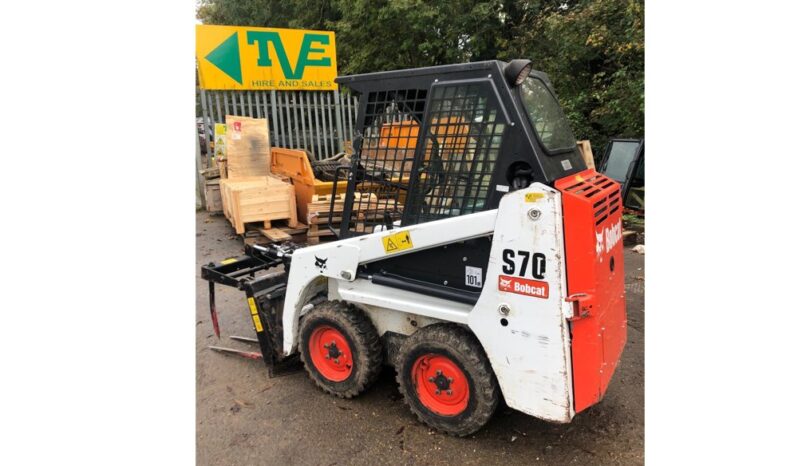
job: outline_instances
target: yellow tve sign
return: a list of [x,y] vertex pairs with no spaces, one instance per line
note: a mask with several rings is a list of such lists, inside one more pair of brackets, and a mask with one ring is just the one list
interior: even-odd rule
[[386,253],[393,253],[404,250],[413,248],[413,244],[409,232],[404,231],[383,237],[382,240],[383,246]]
[[196,25],[196,55],[201,89],[234,90],[331,90],[338,89],[334,80],[337,75],[335,32],[304,30],[204,25]]

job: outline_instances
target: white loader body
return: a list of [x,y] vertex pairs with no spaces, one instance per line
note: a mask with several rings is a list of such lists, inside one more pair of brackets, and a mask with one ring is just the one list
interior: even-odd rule
[[[573,305],[567,301],[561,194],[556,190],[540,183],[532,183],[528,188],[508,193],[502,198],[498,209],[383,231],[300,249],[293,253],[283,311],[283,352],[288,355],[297,352],[299,318],[313,307],[307,303],[319,293],[326,293],[329,300],[341,300],[361,308],[368,314],[380,334],[390,331],[402,335],[409,335],[430,323],[451,322],[465,325],[471,330],[485,350],[508,406],[538,418],[556,422],[569,422],[574,415],[569,322],[573,314]],[[366,277],[357,277],[358,265],[470,239],[493,236],[487,271],[464,266],[463,279],[479,282],[483,290],[476,304],[472,305],[373,283]]]

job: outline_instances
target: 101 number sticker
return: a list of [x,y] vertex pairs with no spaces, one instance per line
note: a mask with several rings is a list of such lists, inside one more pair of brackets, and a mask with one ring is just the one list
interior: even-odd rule
[[480,267],[466,266],[465,269],[465,284],[471,287],[482,288],[482,270]]

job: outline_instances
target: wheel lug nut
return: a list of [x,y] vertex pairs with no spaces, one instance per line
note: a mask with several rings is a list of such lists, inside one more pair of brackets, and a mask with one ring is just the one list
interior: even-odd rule
[[448,376],[447,380],[450,384],[451,383],[453,382],[453,378],[449,377]]
[[337,364],[339,364],[339,360],[337,357],[335,360],[334,358],[334,363]]
[[440,376],[441,374],[442,376],[442,372],[441,370],[437,370],[436,373],[436,375]]
[[440,395],[440,393],[441,393],[439,389],[436,389],[435,393],[436,395]]
[[325,344],[322,346],[326,349],[327,349],[331,346],[329,344]]
[[446,391],[447,395],[451,396],[452,394],[452,390],[448,390]]
[[329,355],[325,355],[325,359],[330,359],[330,356]]
[[434,382],[435,380],[435,378],[433,377],[429,377],[429,382]]

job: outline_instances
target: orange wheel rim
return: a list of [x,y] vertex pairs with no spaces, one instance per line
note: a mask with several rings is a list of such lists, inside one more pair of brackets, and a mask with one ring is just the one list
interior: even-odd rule
[[334,382],[340,382],[345,380],[351,375],[353,368],[353,362],[351,349],[345,336],[338,330],[330,326],[322,325],[313,330],[309,340],[309,351],[312,363],[322,376],[327,379]]
[[468,405],[470,392],[468,378],[456,363],[448,357],[438,354],[426,354],[418,358],[413,365],[411,372],[419,401],[428,409],[436,414],[444,416],[455,416],[465,411]]

